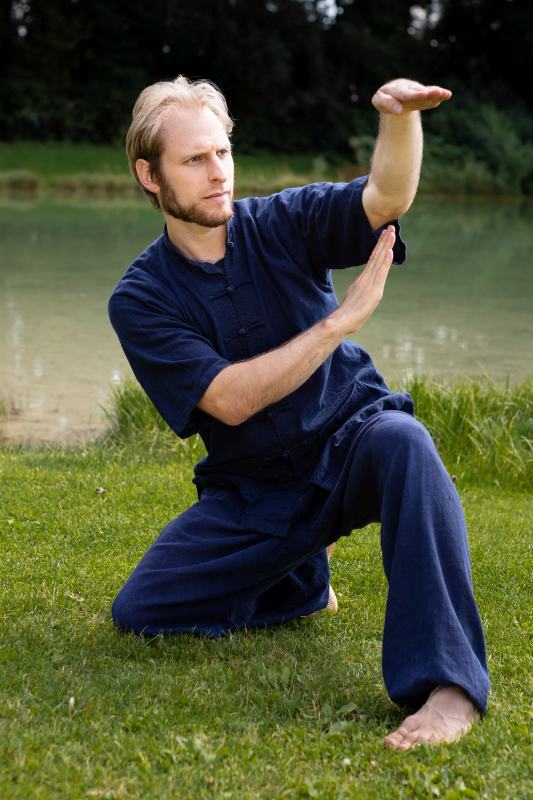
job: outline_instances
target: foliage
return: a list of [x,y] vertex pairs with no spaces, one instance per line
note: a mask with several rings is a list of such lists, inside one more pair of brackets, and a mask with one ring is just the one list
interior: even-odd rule
[[[527,107],[532,75],[532,50],[527,40],[532,11],[530,4],[489,0],[430,0],[413,5],[412,0],[336,0],[189,0],[126,4],[121,0],[92,0],[91,4],[65,0],[33,0],[27,3],[4,2],[0,15],[0,139],[72,140],[101,143],[122,142],[136,95],[149,83],[183,74],[194,77],[205,76],[217,82],[228,97],[230,108],[237,121],[235,140],[241,151],[313,152],[348,157],[350,136],[375,135],[376,120],[370,101],[377,86],[400,74],[425,82],[451,86],[459,104],[469,101],[500,107],[510,119],[530,119]],[[447,142],[454,143],[461,130],[452,126]]]
[[[460,99],[438,109],[438,114],[426,114],[424,118],[425,135],[423,168],[420,189],[427,192],[463,195],[532,195],[533,188],[533,121],[530,116],[518,112],[511,117],[508,112],[493,105]],[[365,171],[369,169],[375,139],[374,135],[362,134],[350,137],[349,141],[355,160]]]
[[533,121],[524,115],[510,117],[508,113],[492,105],[469,102],[464,104],[444,106],[439,112],[438,120],[434,114],[426,128],[425,147],[422,187],[429,186],[435,191],[462,193],[466,194],[527,195],[533,193]]

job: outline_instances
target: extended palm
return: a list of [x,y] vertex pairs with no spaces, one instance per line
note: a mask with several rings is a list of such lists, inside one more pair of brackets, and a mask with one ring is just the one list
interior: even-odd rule
[[381,234],[364,269],[358,277],[348,288],[344,300],[334,313],[335,317],[342,326],[346,335],[357,332],[365,323],[376,308],[383,296],[384,287],[393,259],[393,249],[396,236],[394,226],[390,224]]
[[377,90],[372,99],[372,104],[381,113],[398,115],[404,113],[417,110],[421,111],[434,108],[450,98],[453,94],[450,90],[437,86],[425,86],[415,81],[407,79],[396,79],[385,84]]

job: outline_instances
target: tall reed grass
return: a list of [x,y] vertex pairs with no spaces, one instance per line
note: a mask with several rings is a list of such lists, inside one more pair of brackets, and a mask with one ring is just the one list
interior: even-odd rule
[[429,379],[414,378],[406,383],[406,389],[413,397],[416,414],[429,430],[449,470],[466,482],[481,481],[499,485],[516,485],[523,489],[528,486],[533,492],[533,380],[529,379],[515,386],[503,386],[488,380],[483,381],[463,380],[459,383],[446,385]]
[[[533,492],[533,378],[512,386],[497,384],[487,379],[482,382],[466,380],[453,384],[444,384],[428,378],[413,378],[403,384],[401,389],[410,393],[414,399],[416,414],[429,430],[450,473],[461,483],[489,483],[496,486],[515,486],[522,489],[529,487]],[[121,386],[115,388],[106,412],[109,427],[102,443],[113,448],[133,448],[155,451],[171,451],[187,453],[191,459],[199,459],[206,453],[201,440],[196,436],[184,441],[177,438],[162,419],[140,387],[129,379]]]
[[176,452],[198,459],[206,452],[201,440],[197,435],[185,440],[178,438],[158,413],[146,394],[134,380],[128,379],[121,385],[113,387],[109,403],[103,410],[108,426],[107,430],[99,442],[114,450],[134,449],[154,453],[158,451]]

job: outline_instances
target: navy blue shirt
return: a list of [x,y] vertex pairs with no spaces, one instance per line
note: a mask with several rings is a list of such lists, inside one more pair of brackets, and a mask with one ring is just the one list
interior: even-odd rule
[[[373,232],[362,206],[362,192],[368,178],[360,178],[348,183],[318,183],[282,191],[268,197],[240,199],[234,203],[234,215],[227,226],[226,256],[216,263],[191,261],[172,244],[166,231],[135,259],[112,293],[109,303],[110,318],[134,374],[167,424],[183,439],[199,432],[208,454],[194,467],[199,496],[204,486],[233,484],[251,498],[257,490],[257,481],[287,485],[310,478],[327,488],[330,457],[324,455],[341,444],[343,429],[386,407],[413,412],[410,395],[390,392],[366,351],[350,340],[344,340],[300,388],[236,426],[228,426],[198,408],[197,403],[217,374],[232,363],[257,356],[280,346],[331,313],[339,304],[332,285],[331,270],[366,263],[382,229]],[[393,261],[400,265],[405,259],[405,246],[400,237],[398,221],[393,221],[397,234]]]

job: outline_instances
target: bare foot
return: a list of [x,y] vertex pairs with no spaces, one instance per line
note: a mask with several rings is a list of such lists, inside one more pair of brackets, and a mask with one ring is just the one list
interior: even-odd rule
[[338,603],[336,595],[331,586],[330,585],[329,592],[328,603],[326,609],[331,613],[336,613],[338,609]]
[[307,615],[302,616],[312,617],[316,615],[320,614],[325,610],[331,613],[336,613],[338,609],[338,602],[335,594],[331,586],[329,586],[329,591],[328,602],[326,607],[313,612]]
[[[328,599],[327,610],[331,613],[336,613],[338,609],[338,602],[335,593],[330,584],[329,591],[329,595]],[[327,553],[328,561],[330,560],[334,549],[336,545],[336,541],[327,547]]]
[[[326,609],[332,613],[336,613],[338,609],[338,603],[336,595],[331,586],[329,588],[329,594],[328,603]],[[330,561],[334,550],[336,546],[336,542],[334,542],[327,547],[327,553],[328,561]]]
[[384,739],[384,747],[405,750],[423,743],[435,744],[455,741],[467,732],[475,721],[479,719],[480,715],[468,696],[462,689],[456,686],[438,686],[431,693],[425,704],[414,714],[407,717],[399,728]]
[[[336,613],[338,609],[338,602],[335,593],[330,584],[329,589],[329,593],[327,606],[325,608],[328,612],[332,613]],[[336,545],[336,541],[330,545],[326,549],[328,560],[330,560],[334,549]],[[321,613],[324,609],[320,609],[306,616],[312,617]]]

